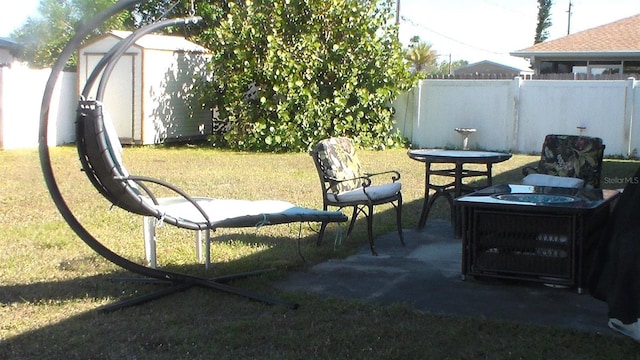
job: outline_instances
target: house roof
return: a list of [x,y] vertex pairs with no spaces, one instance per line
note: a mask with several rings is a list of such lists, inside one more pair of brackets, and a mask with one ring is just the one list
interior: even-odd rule
[[640,56],[640,13],[614,22],[572,34],[566,36],[555,40],[539,43],[531,47],[516,51],[511,53],[512,56],[526,57],[537,56],[571,55],[574,56],[592,56],[595,54],[617,56],[631,55],[636,56]]
[[484,71],[497,72],[501,71],[506,72],[517,73],[521,73],[522,69],[517,68],[494,62],[488,60],[485,60],[470,64],[465,66],[454,69],[454,73],[463,73],[469,70],[474,72],[478,69],[482,69]]
[[[205,53],[210,52],[206,48],[187,40],[183,37],[152,34],[148,34],[143,36],[135,42],[136,45],[146,49],[176,51],[183,51]],[[121,39],[122,39],[130,35],[130,31],[113,30],[108,33]]]
[[0,48],[12,50],[16,50],[20,48],[20,44],[9,38],[4,37],[0,37]]

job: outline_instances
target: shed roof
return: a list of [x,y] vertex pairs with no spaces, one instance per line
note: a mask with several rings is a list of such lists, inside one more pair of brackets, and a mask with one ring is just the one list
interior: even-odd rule
[[512,52],[510,55],[524,57],[539,55],[562,54],[588,54],[593,55],[594,53],[605,54],[633,54],[637,56],[640,52],[640,13],[617,21],[579,32],[554,40],[540,43],[528,48]]
[[[146,49],[176,51],[181,51],[205,53],[210,51],[206,48],[187,40],[183,37],[153,34],[148,34],[143,36],[135,42],[136,45]],[[121,39],[125,38],[132,33],[129,31],[113,30],[108,33]]]

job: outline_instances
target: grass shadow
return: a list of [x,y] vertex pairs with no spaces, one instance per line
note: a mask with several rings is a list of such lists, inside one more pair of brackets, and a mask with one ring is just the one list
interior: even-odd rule
[[[302,262],[296,255],[296,236],[271,236],[269,231],[237,235],[233,233],[215,237],[221,242],[236,242],[243,246],[265,243],[264,251],[229,259],[220,259],[212,255],[214,270],[207,272],[202,264],[196,263],[190,245],[187,255],[178,258],[179,263],[168,265],[169,269],[196,275],[215,276],[267,267],[277,267],[277,271],[257,277],[234,282],[238,286],[300,303],[300,309],[294,311],[278,306],[271,306],[207,289],[195,288],[139,306],[108,314],[97,314],[96,308],[115,299],[156,290],[156,285],[113,282],[113,278],[131,276],[128,272],[116,269],[96,255],[82,257],[73,241],[45,244],[70,249],[57,253],[81,257],[61,261],[57,266],[67,267],[70,271],[56,274],[58,281],[50,281],[46,270],[36,270],[35,266],[51,267],[52,252],[32,247],[43,242],[31,241],[32,249],[40,250],[41,261],[26,266],[21,258],[10,258],[11,263],[6,266],[29,275],[22,276],[12,275],[21,283],[0,285],[0,310],[3,314],[4,338],[0,339],[0,358],[18,359],[65,358],[71,359],[150,358],[159,359],[228,358],[412,358],[417,354],[423,358],[474,358],[509,352],[510,356],[526,358],[528,354],[517,349],[541,348],[539,354],[549,351],[559,358],[596,358],[606,355],[629,359],[636,349],[624,339],[606,337],[506,323],[489,319],[462,319],[421,313],[406,305],[382,306],[368,305],[364,298],[353,301],[323,298],[303,293],[286,293],[273,288],[273,280],[279,280],[291,269],[302,269],[325,259],[346,256],[367,245],[366,226],[361,216],[351,239],[336,247],[331,242],[338,230],[331,225],[321,247],[316,247],[314,234],[301,237],[302,251],[309,263]],[[415,176],[403,173],[403,190],[407,195],[403,208],[403,228],[415,228],[422,205],[422,197],[413,195],[423,186],[424,169],[402,155],[392,160],[415,171]],[[381,205],[374,217],[374,236],[395,231],[395,210]],[[447,202],[439,199],[430,218],[447,218],[449,210]],[[126,239],[141,239],[136,218]],[[176,175],[184,178],[185,161],[167,161],[166,166],[180,162]],[[501,173],[494,176],[494,183],[511,181]],[[53,231],[45,227],[40,234],[31,235],[35,240],[43,232],[53,238]],[[110,235],[114,228],[109,221],[103,232]],[[448,341],[454,338],[467,338],[466,344]],[[175,252],[174,243],[167,242],[166,251]],[[212,174],[196,176],[211,181]],[[232,159],[230,168],[237,169],[236,159]],[[209,167],[197,166],[198,173]],[[181,159],[192,155],[182,152]],[[146,161],[146,151],[139,151]],[[304,167],[300,173],[312,171]],[[235,185],[250,193],[243,185]],[[379,336],[382,332],[395,336]],[[518,178],[516,168],[512,178]],[[496,338],[508,339],[497,343]],[[309,187],[316,185],[314,178]]]
[[[236,310],[249,317],[272,308],[277,313],[290,311],[284,306],[266,306],[263,302],[211,288],[196,286],[138,305],[105,314],[98,313],[98,309],[122,299],[144,295],[166,288],[168,284],[147,282],[143,276],[119,268],[103,274],[50,281],[44,280],[22,284],[0,285],[0,310],[13,312],[12,321],[3,325],[6,329],[35,306],[41,311],[55,312],[50,308],[57,307],[68,309],[63,313],[55,314],[48,325],[35,325],[32,330],[8,338],[0,339],[0,359],[78,358],[140,358],[161,356],[167,350],[173,359],[177,350],[171,346],[192,346],[187,339],[178,339],[166,333],[179,332],[179,337],[192,336],[204,342],[216,321],[201,329],[188,327],[195,322],[203,322],[202,314],[228,314],[228,322],[236,316],[220,309]],[[224,283],[255,294],[293,303],[300,301],[299,295],[285,294],[271,286],[272,281],[281,278],[288,270],[305,268],[309,264],[296,256],[296,239],[258,234],[241,234],[230,240],[223,237],[218,242],[233,241],[241,245],[252,246],[259,242],[265,245],[262,251],[233,260],[212,258],[212,270],[205,270],[203,264],[198,263],[166,265],[163,269],[193,276],[214,278],[266,268],[275,270],[266,273]],[[59,269],[67,270],[72,274],[88,268],[109,269],[109,262],[96,254],[62,261],[58,265]],[[312,235],[299,238],[303,250],[315,247],[316,237]],[[116,338],[123,344],[134,344],[140,348],[112,345]],[[141,342],[139,338],[146,330],[150,340]],[[208,349],[217,349],[212,340],[206,340]],[[135,329],[130,327],[132,316],[137,318]],[[280,259],[282,252],[289,252],[288,259]],[[89,339],[109,338],[108,343]],[[68,308],[68,304],[76,304],[71,314]],[[182,354],[187,358],[192,358],[187,351]],[[159,320],[164,324],[155,324]]]

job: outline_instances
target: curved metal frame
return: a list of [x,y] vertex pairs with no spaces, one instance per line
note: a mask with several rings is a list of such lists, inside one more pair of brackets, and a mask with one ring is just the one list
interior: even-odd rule
[[[195,286],[207,287],[242,296],[269,304],[280,304],[290,308],[296,308],[297,304],[282,300],[260,295],[246,290],[226,285],[222,282],[257,274],[258,272],[247,273],[216,279],[209,279],[147,267],[131,261],[116,253],[105,246],[89,232],[79,221],[68,206],[58,186],[51,162],[51,158],[48,143],[48,128],[50,105],[52,94],[58,78],[66,63],[82,42],[92,31],[113,15],[130,7],[144,0],[121,0],[82,25],[64,48],[53,66],[43,94],[39,127],[39,153],[41,166],[47,188],[58,210],[75,233],[93,250],[111,262],[127,270],[145,277],[171,283],[172,286],[148,295],[130,299],[126,299],[101,308],[101,311],[111,311],[145,302]],[[113,64],[117,59],[138,37],[161,27],[179,24],[174,20],[169,20],[140,29],[125,39],[121,40],[112,51],[101,60],[99,67],[104,68],[103,79],[98,92],[102,93]],[[99,71],[93,73],[88,80],[91,84],[97,80]]]

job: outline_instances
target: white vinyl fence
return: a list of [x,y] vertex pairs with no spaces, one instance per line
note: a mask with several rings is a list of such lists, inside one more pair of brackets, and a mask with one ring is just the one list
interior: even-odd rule
[[[545,135],[550,133],[563,134],[581,134],[603,138],[608,156],[636,157],[640,143],[640,125],[633,126],[634,119],[640,119],[640,92],[637,81],[632,78],[625,80],[524,80],[517,78],[510,80],[423,80],[412,90],[400,96],[394,104],[396,112],[396,126],[410,141],[413,148],[461,148],[463,137],[453,129],[460,127],[475,128],[476,132],[469,136],[470,149],[504,150],[516,153],[539,153]],[[49,70],[33,70],[15,63],[10,67],[0,67],[0,149],[35,148],[38,144],[38,131],[41,100]],[[48,144],[52,146],[70,143],[75,140],[74,123],[78,93],[76,73],[62,73],[52,100],[50,115]]]
[[[0,149],[36,148],[38,144],[39,123],[42,98],[46,82],[50,73],[50,69],[38,70],[31,69],[18,63],[13,63],[11,67],[0,67]],[[76,73],[63,72],[60,76],[51,102],[49,128],[47,144],[51,146],[66,144],[75,141],[74,121],[78,95]]]
[[511,80],[422,80],[417,87],[399,97],[394,106],[396,113],[396,126],[410,141],[413,148],[461,148],[463,137],[453,129],[463,127],[477,129],[469,138],[470,149],[504,150],[516,153],[539,153],[545,134],[570,134],[602,137],[606,146],[605,155],[612,156],[635,157],[640,146],[640,126],[633,126],[633,119],[640,119],[640,92],[637,88],[638,82],[632,78],[624,80],[524,80],[517,78]]

